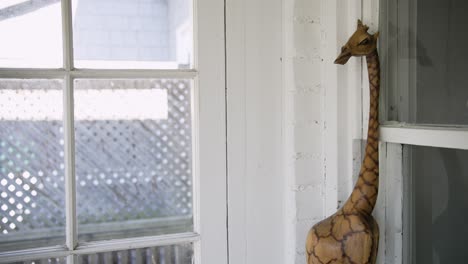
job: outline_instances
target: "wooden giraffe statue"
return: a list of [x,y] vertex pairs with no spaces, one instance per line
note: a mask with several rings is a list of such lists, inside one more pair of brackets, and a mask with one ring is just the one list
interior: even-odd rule
[[357,182],[350,196],[341,209],[331,216],[313,226],[309,232],[306,243],[307,257],[308,264],[375,264],[378,249],[379,233],[378,225],[372,214],[377,199],[379,179],[378,126],[378,109],[380,78],[380,70],[377,46],[378,33],[372,35],[367,32],[369,28],[359,20],[356,31],[349,40],[342,48],[341,53],[334,63],[343,65],[353,56],[366,56],[370,86],[370,105],[368,135],[365,151],[365,155]]

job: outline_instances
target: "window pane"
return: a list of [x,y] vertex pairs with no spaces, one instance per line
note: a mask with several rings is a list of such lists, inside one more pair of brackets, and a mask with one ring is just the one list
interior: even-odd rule
[[27,248],[64,244],[64,228],[65,224],[64,201],[64,147],[62,123],[62,90],[63,82],[59,80],[0,80],[0,251],[16,250]]
[[421,1],[413,0],[406,1],[388,1],[387,20],[382,22],[388,26],[383,28],[384,32],[382,46],[389,51],[384,56],[389,68],[387,74],[383,80],[388,86],[383,89],[388,91],[389,95],[388,110],[390,119],[406,122],[425,124],[457,124],[468,125],[468,79],[466,75],[468,67],[468,54],[466,50],[468,43],[468,36],[465,31],[468,26],[468,2],[463,0],[452,0],[448,1],[430,0]]
[[191,109],[191,81],[187,80],[76,80],[75,85],[76,172],[77,180],[79,234],[81,240],[89,241],[116,238],[184,232],[192,230],[192,164]]
[[463,150],[423,147],[410,147],[411,174],[411,192],[406,206],[410,206],[412,224],[408,229],[414,237],[412,254],[414,258],[411,263],[437,264],[448,263],[464,263],[468,257],[466,246],[468,242],[468,228],[466,224],[468,220],[468,162],[468,151]]
[[161,69],[167,69],[190,68],[193,62],[192,11],[192,0],[148,0],[144,1],[126,0],[117,1],[113,0],[73,0],[75,54],[76,66],[80,68],[123,68],[136,69],[140,68]]
[[0,67],[20,68],[58,68],[62,67],[62,33],[61,6],[60,1],[56,0],[26,1],[28,0],[2,0],[0,3]]
[[173,245],[129,250],[100,253],[88,255],[82,255],[78,257],[78,263],[81,264],[100,263],[105,264],[121,264],[125,263],[130,264],[192,264],[193,252],[193,244],[181,244],[179,245]]

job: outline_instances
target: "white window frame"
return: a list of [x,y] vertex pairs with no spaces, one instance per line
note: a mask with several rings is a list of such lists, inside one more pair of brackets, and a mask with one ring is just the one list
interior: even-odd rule
[[[468,126],[460,125],[430,124],[411,124],[403,122],[383,121],[380,127],[380,139],[382,147],[380,151],[381,179],[379,199],[375,214],[378,218],[382,236],[381,235],[378,263],[411,263],[411,234],[405,231],[411,227],[411,220],[408,212],[411,208],[405,208],[405,193],[410,192],[411,182],[408,178],[411,164],[407,163],[405,145],[468,150]],[[409,43],[412,37],[399,32],[398,39],[386,40],[384,34],[380,41],[380,54],[382,58],[382,63],[387,63],[394,56],[407,56],[410,48]],[[379,14],[380,16],[380,29],[387,26],[387,17],[395,14],[382,12],[379,8],[379,3],[363,0],[363,16],[365,21],[372,21],[375,25],[379,25]],[[408,75],[415,66],[409,61],[398,66],[398,74],[386,67],[387,72],[382,72],[382,83],[388,78],[396,78],[397,74]],[[405,93],[406,100],[414,98],[409,87],[415,84],[413,79],[408,82],[398,83],[399,93]],[[386,101],[387,91],[383,90],[381,103],[381,120],[388,120]],[[389,54],[387,47],[389,46],[391,41],[401,47],[406,47],[398,52],[406,54]],[[407,16],[397,17],[401,21],[410,24],[414,18],[408,12]],[[408,109],[399,109],[399,115],[405,117],[412,112]],[[412,107],[407,101],[402,107]],[[380,4],[386,4],[388,0],[381,0]],[[363,116],[368,114],[363,110]],[[362,125],[367,128],[367,123]],[[410,6],[408,1],[408,11]],[[365,95],[364,100],[368,100]]]
[[[0,253],[0,263],[4,263],[56,257],[66,257],[68,264],[77,263],[77,255],[187,243],[193,243],[195,264],[226,264],[228,256],[227,251],[227,227],[226,184],[227,180],[226,163],[225,65],[225,38],[224,1],[208,0],[193,0],[194,69],[186,70],[157,70],[103,69],[75,69],[73,63],[72,6],[71,0],[61,0],[62,9],[63,41],[63,69],[24,69],[4,68],[0,69],[0,78],[11,79],[31,79],[35,78],[46,79],[60,78],[65,80],[63,97],[64,107],[65,172],[66,195],[65,200],[66,208],[66,244],[62,246],[40,248]],[[77,235],[75,177],[74,165],[75,161],[73,100],[73,80],[77,78],[147,78],[173,78],[192,79],[194,84],[192,101],[193,125],[193,186],[194,190],[193,210],[194,232],[157,236],[131,238],[82,243],[78,243]]]

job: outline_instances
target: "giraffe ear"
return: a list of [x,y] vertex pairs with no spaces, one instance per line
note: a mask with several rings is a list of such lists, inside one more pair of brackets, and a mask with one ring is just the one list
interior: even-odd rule
[[361,20],[359,19],[358,18],[357,27],[358,29],[364,26],[363,25],[363,24]]
[[379,31],[377,32],[373,35],[374,39],[378,39],[380,35],[380,32]]

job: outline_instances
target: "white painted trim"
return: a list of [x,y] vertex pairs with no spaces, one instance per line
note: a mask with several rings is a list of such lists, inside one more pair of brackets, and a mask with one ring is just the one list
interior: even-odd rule
[[27,69],[5,68],[0,68],[0,78],[3,79],[52,79],[63,78],[67,75],[67,71],[63,69]]
[[[63,128],[64,126],[65,180],[65,214],[66,219],[65,238],[68,250],[74,250],[78,242],[77,232],[76,197],[75,157],[74,117],[73,80],[69,73],[73,68],[73,28],[72,17],[71,0],[61,0],[61,7],[63,50],[63,66],[67,73],[64,79],[63,107],[64,111]],[[67,263],[72,264],[76,261],[74,257],[67,257]]]
[[179,244],[186,243],[196,242],[200,240],[200,235],[196,233],[181,233],[183,234],[164,235],[160,236],[148,237],[132,238],[128,239],[112,240],[97,242],[83,243],[75,250],[70,253],[77,255],[89,254],[105,252],[125,250],[149,247],[153,247]]
[[77,263],[78,259],[77,261],[77,255],[68,255],[66,258],[67,264],[72,264]]
[[468,128],[442,127],[428,126],[402,125],[398,126],[388,126],[390,125],[381,126],[380,131],[380,140],[384,142],[433,147],[463,149],[468,150]]
[[195,264],[228,264],[227,233],[227,207],[226,134],[226,102],[225,79],[225,6],[224,1],[214,0],[196,0],[195,5],[197,21],[195,32],[197,45],[195,52],[197,56],[196,63],[198,64],[199,76],[197,86],[198,99],[197,110],[194,114],[198,113],[198,140],[199,162],[198,171],[199,175],[198,204],[199,208],[198,213],[200,222],[195,227],[201,236],[201,241],[195,245],[196,249]]
[[75,78],[113,78],[163,78],[186,79],[192,79],[196,77],[198,73],[196,70],[117,70],[103,69],[99,70],[83,69],[78,69],[71,72],[71,75]]
[[193,1],[189,1],[191,5],[190,8],[192,11],[192,35],[193,39],[192,48],[193,49],[192,56],[192,63],[194,68],[197,69],[199,65],[199,54],[197,53],[199,50],[199,21],[198,2],[199,0],[191,0]]
[[[194,157],[192,160],[192,177],[193,185],[192,183],[193,202],[192,200],[193,208],[192,212],[193,216],[193,226],[194,232],[200,233],[201,228],[200,207],[200,196],[199,192],[200,188],[200,142],[199,143],[200,137],[198,133],[199,131],[199,117],[200,119],[199,104],[200,100],[199,97],[200,93],[197,88],[199,85],[199,79],[197,78],[193,81],[192,90],[191,106],[192,118],[192,157]],[[194,247],[194,258],[198,261],[200,260],[201,252],[201,246],[198,242]]]
[[246,211],[247,207],[247,170],[246,166],[247,150],[247,136],[246,126],[247,118],[246,107],[247,103],[246,78],[246,54],[247,50],[246,43],[246,6],[248,6],[245,0],[240,0],[236,1],[226,1],[226,21],[227,77],[227,113],[228,129],[227,133],[228,153],[228,213],[229,235],[229,263],[247,264],[249,248],[247,229],[248,216]]
[[66,230],[65,234],[66,240],[66,245],[71,251],[77,246],[77,241],[76,196],[75,158],[74,115],[73,85],[73,79],[68,75],[65,79],[64,99],[63,103],[64,111],[64,117],[63,124],[64,122],[65,162],[65,192]]
[[61,0],[61,6],[62,30],[63,52],[63,66],[66,70],[70,70],[74,68],[73,39],[73,32],[72,9],[72,5],[71,0]]
[[380,174],[379,193],[376,206],[373,214],[379,224],[380,234],[379,248],[377,260],[377,263],[389,263],[402,264],[401,258],[403,233],[402,229],[403,221],[402,213],[403,199],[403,166],[402,161],[403,149],[401,144],[380,143]]
[[[28,78],[65,79],[64,100],[64,120],[66,175],[66,215],[67,219],[66,230],[66,248],[60,247],[35,249],[18,252],[0,253],[0,262],[8,262],[24,260],[28,258],[66,256],[69,264],[76,262],[76,255],[81,254],[174,244],[184,242],[194,242],[196,264],[227,264],[227,258],[226,151],[225,81],[224,2],[213,0],[194,0],[194,64],[198,70],[157,70],[107,69],[73,69],[73,49],[71,0],[62,0],[63,43],[64,69],[0,69],[0,78],[21,79]],[[76,78],[118,79],[127,78],[163,78],[194,79],[194,87],[192,91],[194,140],[193,149],[195,154],[193,162],[194,214],[194,225],[196,233],[114,240],[81,244],[77,246],[76,197],[74,166],[73,83]]]
[[196,77],[198,73],[196,70],[155,70],[109,69],[75,69],[71,70],[59,69],[0,69],[0,78],[13,79],[21,79],[28,78],[26,79],[38,78],[42,79],[63,78],[68,75],[72,76],[74,78],[85,78],[104,79],[145,78],[153,78],[157,79],[161,78],[188,79],[192,79]]

